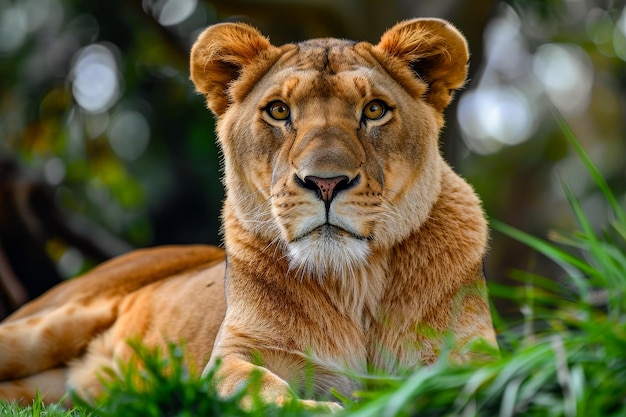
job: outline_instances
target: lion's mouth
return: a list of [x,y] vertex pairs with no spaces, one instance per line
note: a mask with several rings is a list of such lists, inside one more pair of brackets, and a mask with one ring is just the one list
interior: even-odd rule
[[357,233],[345,229],[327,222],[318,226],[314,227],[294,238],[291,243],[294,243],[309,238],[328,240],[335,240],[343,238],[350,238],[360,240],[368,240],[367,238]]

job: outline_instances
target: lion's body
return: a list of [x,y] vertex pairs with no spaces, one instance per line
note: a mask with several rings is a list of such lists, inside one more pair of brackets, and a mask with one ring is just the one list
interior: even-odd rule
[[[166,247],[136,251],[103,264],[81,278],[63,283],[8,317],[0,327],[0,382],[0,398],[32,401],[37,388],[43,394],[49,393],[48,401],[57,401],[71,388],[88,397],[99,389],[98,375],[103,375],[101,367],[117,368],[114,358],[129,359],[131,351],[125,340],[135,337],[151,346],[165,348],[168,342],[185,341],[188,365],[201,371],[210,355],[213,340],[223,318],[225,307],[223,290],[224,252],[216,248],[200,246]],[[206,315],[207,306],[212,311]]]
[[[395,372],[434,362],[449,339],[455,340],[452,356],[463,360],[466,342],[482,337],[495,344],[482,270],[488,234],[480,203],[469,185],[451,170],[438,151],[438,135],[443,123],[442,113],[466,75],[467,48],[461,34],[441,20],[415,20],[399,24],[385,34],[378,45],[325,38],[276,48],[250,26],[233,24],[215,25],[200,36],[192,52],[191,78],[217,117],[217,131],[224,158],[227,197],[223,208],[224,234],[229,267],[225,269],[220,250],[207,248],[168,248],[129,255],[59,287],[14,315],[0,327],[0,379],[35,378],[27,384],[32,395],[38,374],[59,366],[49,379],[65,380],[80,393],[97,394],[96,368],[128,357],[127,338],[138,337],[151,346],[162,346],[165,341],[185,341],[189,364],[197,368],[222,358],[217,388],[225,395],[233,392],[255,367],[263,369],[263,394],[268,401],[282,401],[303,382],[308,364],[313,364],[315,393],[322,397],[332,387],[348,395],[358,386],[347,374],[377,370]],[[23,388],[20,395],[10,389],[25,386],[11,381],[0,384],[0,398],[30,398]],[[138,276],[143,267],[153,271]]]

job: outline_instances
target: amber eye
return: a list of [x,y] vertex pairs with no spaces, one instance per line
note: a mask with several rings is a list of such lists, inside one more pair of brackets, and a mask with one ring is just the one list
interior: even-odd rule
[[387,109],[385,103],[379,100],[371,100],[365,107],[363,111],[363,117],[370,120],[375,120],[379,119],[386,113]]
[[281,121],[281,120],[285,120],[289,117],[290,113],[290,109],[284,102],[280,101],[273,101],[267,106],[266,111],[273,119]]

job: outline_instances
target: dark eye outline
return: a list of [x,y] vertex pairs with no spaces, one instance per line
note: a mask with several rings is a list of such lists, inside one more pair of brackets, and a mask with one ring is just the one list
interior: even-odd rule
[[[278,121],[288,121],[290,117],[291,113],[289,106],[281,100],[274,100],[265,107],[265,111],[271,119]],[[285,111],[285,115],[276,116],[273,111],[277,106],[284,107]]]
[[[371,120],[369,121],[379,120],[383,118],[387,112],[389,108],[387,104],[383,101],[379,99],[375,99],[368,102],[364,107],[362,113],[362,121]],[[381,112],[378,116],[374,117],[369,117],[366,113],[369,107],[377,104],[381,108]]]

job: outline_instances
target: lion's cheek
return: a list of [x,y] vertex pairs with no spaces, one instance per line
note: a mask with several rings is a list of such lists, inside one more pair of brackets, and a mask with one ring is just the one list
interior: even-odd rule
[[249,191],[245,195],[251,195],[255,193],[263,196],[263,200],[267,201],[270,197],[270,190],[272,178],[272,168],[279,153],[281,144],[276,138],[256,121],[255,113],[245,109],[251,105],[244,103],[234,103],[228,111],[218,122],[218,134],[224,158],[226,178],[235,178],[240,182],[246,184]]
[[437,201],[441,188],[441,170],[440,166],[443,162],[437,150],[433,151],[428,156],[426,147],[423,152],[429,157],[420,156],[411,160],[400,157],[390,157],[383,167],[385,184],[381,199],[384,203],[381,209],[384,213],[373,226],[373,244],[378,248],[389,248],[420,228],[423,223],[429,218],[433,204]]

